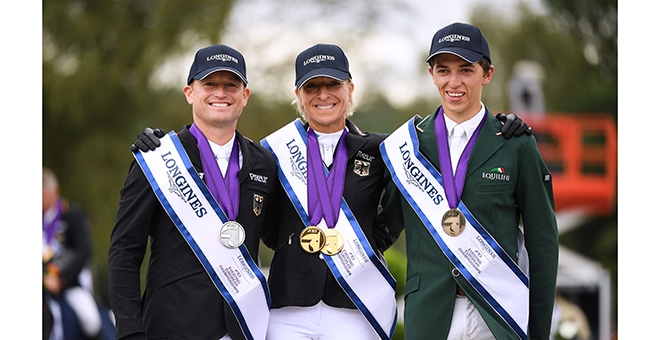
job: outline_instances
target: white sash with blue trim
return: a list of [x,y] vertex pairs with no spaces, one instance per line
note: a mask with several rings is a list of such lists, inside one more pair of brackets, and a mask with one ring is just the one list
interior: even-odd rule
[[134,154],[137,161],[162,205],[207,272],[211,280],[228,303],[238,320],[242,330],[247,339],[265,339],[270,307],[270,297],[265,277],[253,260],[244,244],[234,249],[227,248],[219,241],[220,228],[228,219],[193,166],[180,141],[173,131],[161,139],[161,146],[154,151],[144,153],[140,151]]
[[[342,197],[340,216],[335,227],[345,239],[345,245],[338,254],[332,256],[321,254],[337,281],[374,329],[381,339],[391,339],[396,325],[397,313],[395,290],[396,283],[383,262],[373,250],[345,200]],[[278,162],[279,179],[302,220],[306,226],[311,226],[307,204],[307,157],[306,132],[300,119],[297,119],[263,139],[260,143],[274,154]],[[323,218],[318,226],[322,229],[328,229]]]
[[431,234],[442,251],[474,288],[509,325],[521,339],[526,339],[529,311],[529,300],[528,277],[497,243],[495,239],[477,221],[464,204],[460,202],[458,208],[466,218],[466,228],[459,236],[450,236],[443,231],[442,221],[443,213],[450,209],[445,197],[442,176],[419,151],[419,143],[414,124],[414,117],[383,141],[380,146],[381,153],[396,185]]

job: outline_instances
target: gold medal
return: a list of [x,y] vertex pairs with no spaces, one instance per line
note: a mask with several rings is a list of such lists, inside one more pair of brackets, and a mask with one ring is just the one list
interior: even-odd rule
[[464,215],[457,209],[450,209],[443,215],[442,222],[442,227],[446,234],[450,236],[457,236],[461,234],[464,230],[466,225],[466,220]]
[[229,221],[224,223],[220,231],[219,238],[221,243],[226,247],[232,249],[240,247],[245,240],[245,231],[239,223],[235,221]]
[[342,235],[337,230],[333,229],[324,230],[325,238],[325,244],[323,248],[321,248],[321,252],[327,255],[334,255],[340,252],[343,248],[344,244],[344,240]]
[[315,226],[311,226],[306,228],[301,232],[300,237],[300,242],[302,249],[311,254],[316,253],[324,246],[326,242],[326,238],[323,230]]

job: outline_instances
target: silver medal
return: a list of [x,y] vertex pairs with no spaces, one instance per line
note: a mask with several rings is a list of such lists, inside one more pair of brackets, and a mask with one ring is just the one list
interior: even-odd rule
[[227,221],[221,228],[219,238],[220,242],[226,247],[232,249],[237,248],[244,243],[245,239],[245,231],[239,223],[235,221]]

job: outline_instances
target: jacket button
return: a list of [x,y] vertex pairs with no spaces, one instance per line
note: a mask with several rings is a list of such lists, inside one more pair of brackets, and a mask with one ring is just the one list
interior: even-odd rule
[[453,268],[452,270],[452,274],[454,277],[458,277],[460,276],[460,272],[458,268]]

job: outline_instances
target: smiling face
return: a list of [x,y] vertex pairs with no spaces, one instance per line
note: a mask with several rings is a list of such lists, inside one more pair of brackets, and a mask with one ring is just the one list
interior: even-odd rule
[[227,71],[219,71],[211,74],[200,81],[194,80],[191,84],[184,87],[183,91],[189,104],[192,105],[193,117],[194,122],[204,133],[206,137],[221,145],[225,143],[213,140],[210,134],[215,129],[222,131],[234,131],[243,109],[247,104],[250,93],[250,89],[246,87],[245,83],[234,73]]
[[330,133],[339,131],[343,129],[345,125],[345,120],[350,110],[354,85],[350,80],[341,81],[328,77],[321,76],[309,80],[299,89],[295,91],[297,99],[301,106],[306,120],[315,132]]
[[470,63],[455,55],[447,53],[442,53],[433,57],[431,64],[428,69],[439,92],[442,98],[442,104],[444,113],[451,119],[457,123],[461,123],[473,117],[478,113],[481,108],[482,87],[491,81],[494,71],[492,64],[487,72],[477,63]]

